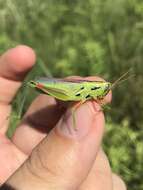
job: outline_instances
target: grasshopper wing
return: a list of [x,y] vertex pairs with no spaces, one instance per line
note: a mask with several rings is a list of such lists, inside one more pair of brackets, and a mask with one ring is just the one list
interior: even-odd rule
[[69,101],[70,100],[70,96],[67,95],[69,94],[65,91],[60,89],[55,88],[51,88],[45,87],[47,88],[41,89],[41,93],[43,90],[43,93],[48,94],[48,95],[60,100],[65,101]]

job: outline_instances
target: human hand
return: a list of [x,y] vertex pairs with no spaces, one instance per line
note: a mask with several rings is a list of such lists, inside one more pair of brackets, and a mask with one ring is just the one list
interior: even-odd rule
[[[37,190],[52,189],[72,190],[76,189],[83,190],[122,190],[126,189],[122,180],[112,172],[107,158],[101,147],[102,139],[104,131],[104,115],[97,103],[88,102],[80,106],[76,111],[76,123],[78,130],[76,131],[73,129],[71,111],[70,109],[62,109],[54,98],[45,95],[41,95],[33,102],[16,131],[11,141],[5,136],[8,126],[8,121],[7,119],[10,114],[11,108],[10,104],[20,86],[25,76],[35,63],[35,54],[31,48],[24,46],[18,46],[4,53],[0,59],[0,142],[0,183],[3,184],[5,182],[15,188],[20,190],[27,189],[25,190],[33,189]],[[111,98],[110,93],[105,99],[105,101],[109,102]]]

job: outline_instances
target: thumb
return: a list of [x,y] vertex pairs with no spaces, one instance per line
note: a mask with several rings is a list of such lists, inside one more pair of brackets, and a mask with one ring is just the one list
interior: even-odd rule
[[89,102],[82,105],[77,109],[75,113],[77,131],[73,127],[73,120],[71,110],[67,110],[65,114],[61,119],[57,125],[48,135],[33,151],[30,157],[15,173],[8,181],[11,186],[21,190],[22,189],[31,190],[29,189],[41,190],[48,189],[52,190],[53,189],[63,190],[72,189],[77,189],[79,186],[87,176],[91,168],[96,157],[96,154],[100,146],[101,141],[104,129],[104,117],[103,113],[99,110],[100,108],[98,104],[94,103],[94,112],[93,109],[93,103]]

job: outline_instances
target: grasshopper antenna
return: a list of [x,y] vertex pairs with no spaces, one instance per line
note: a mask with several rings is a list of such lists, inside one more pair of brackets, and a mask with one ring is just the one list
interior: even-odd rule
[[[128,71],[121,76],[116,80],[114,81],[111,87],[112,90],[117,84],[120,84],[125,81],[129,79],[130,78],[134,77],[136,75],[133,74],[129,76],[128,76],[127,76],[131,71],[131,69],[128,70]],[[126,76],[128,77],[126,78],[125,79]]]

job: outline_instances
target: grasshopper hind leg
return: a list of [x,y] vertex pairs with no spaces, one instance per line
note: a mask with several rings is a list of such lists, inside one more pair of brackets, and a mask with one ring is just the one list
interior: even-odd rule
[[75,114],[76,110],[77,108],[78,110],[78,107],[82,105],[84,103],[85,103],[86,100],[83,100],[79,102],[74,105],[72,109],[72,117],[73,127],[76,132],[78,130],[76,122],[76,112]]
[[76,120],[75,109],[72,109],[72,122],[74,130],[77,131]]

